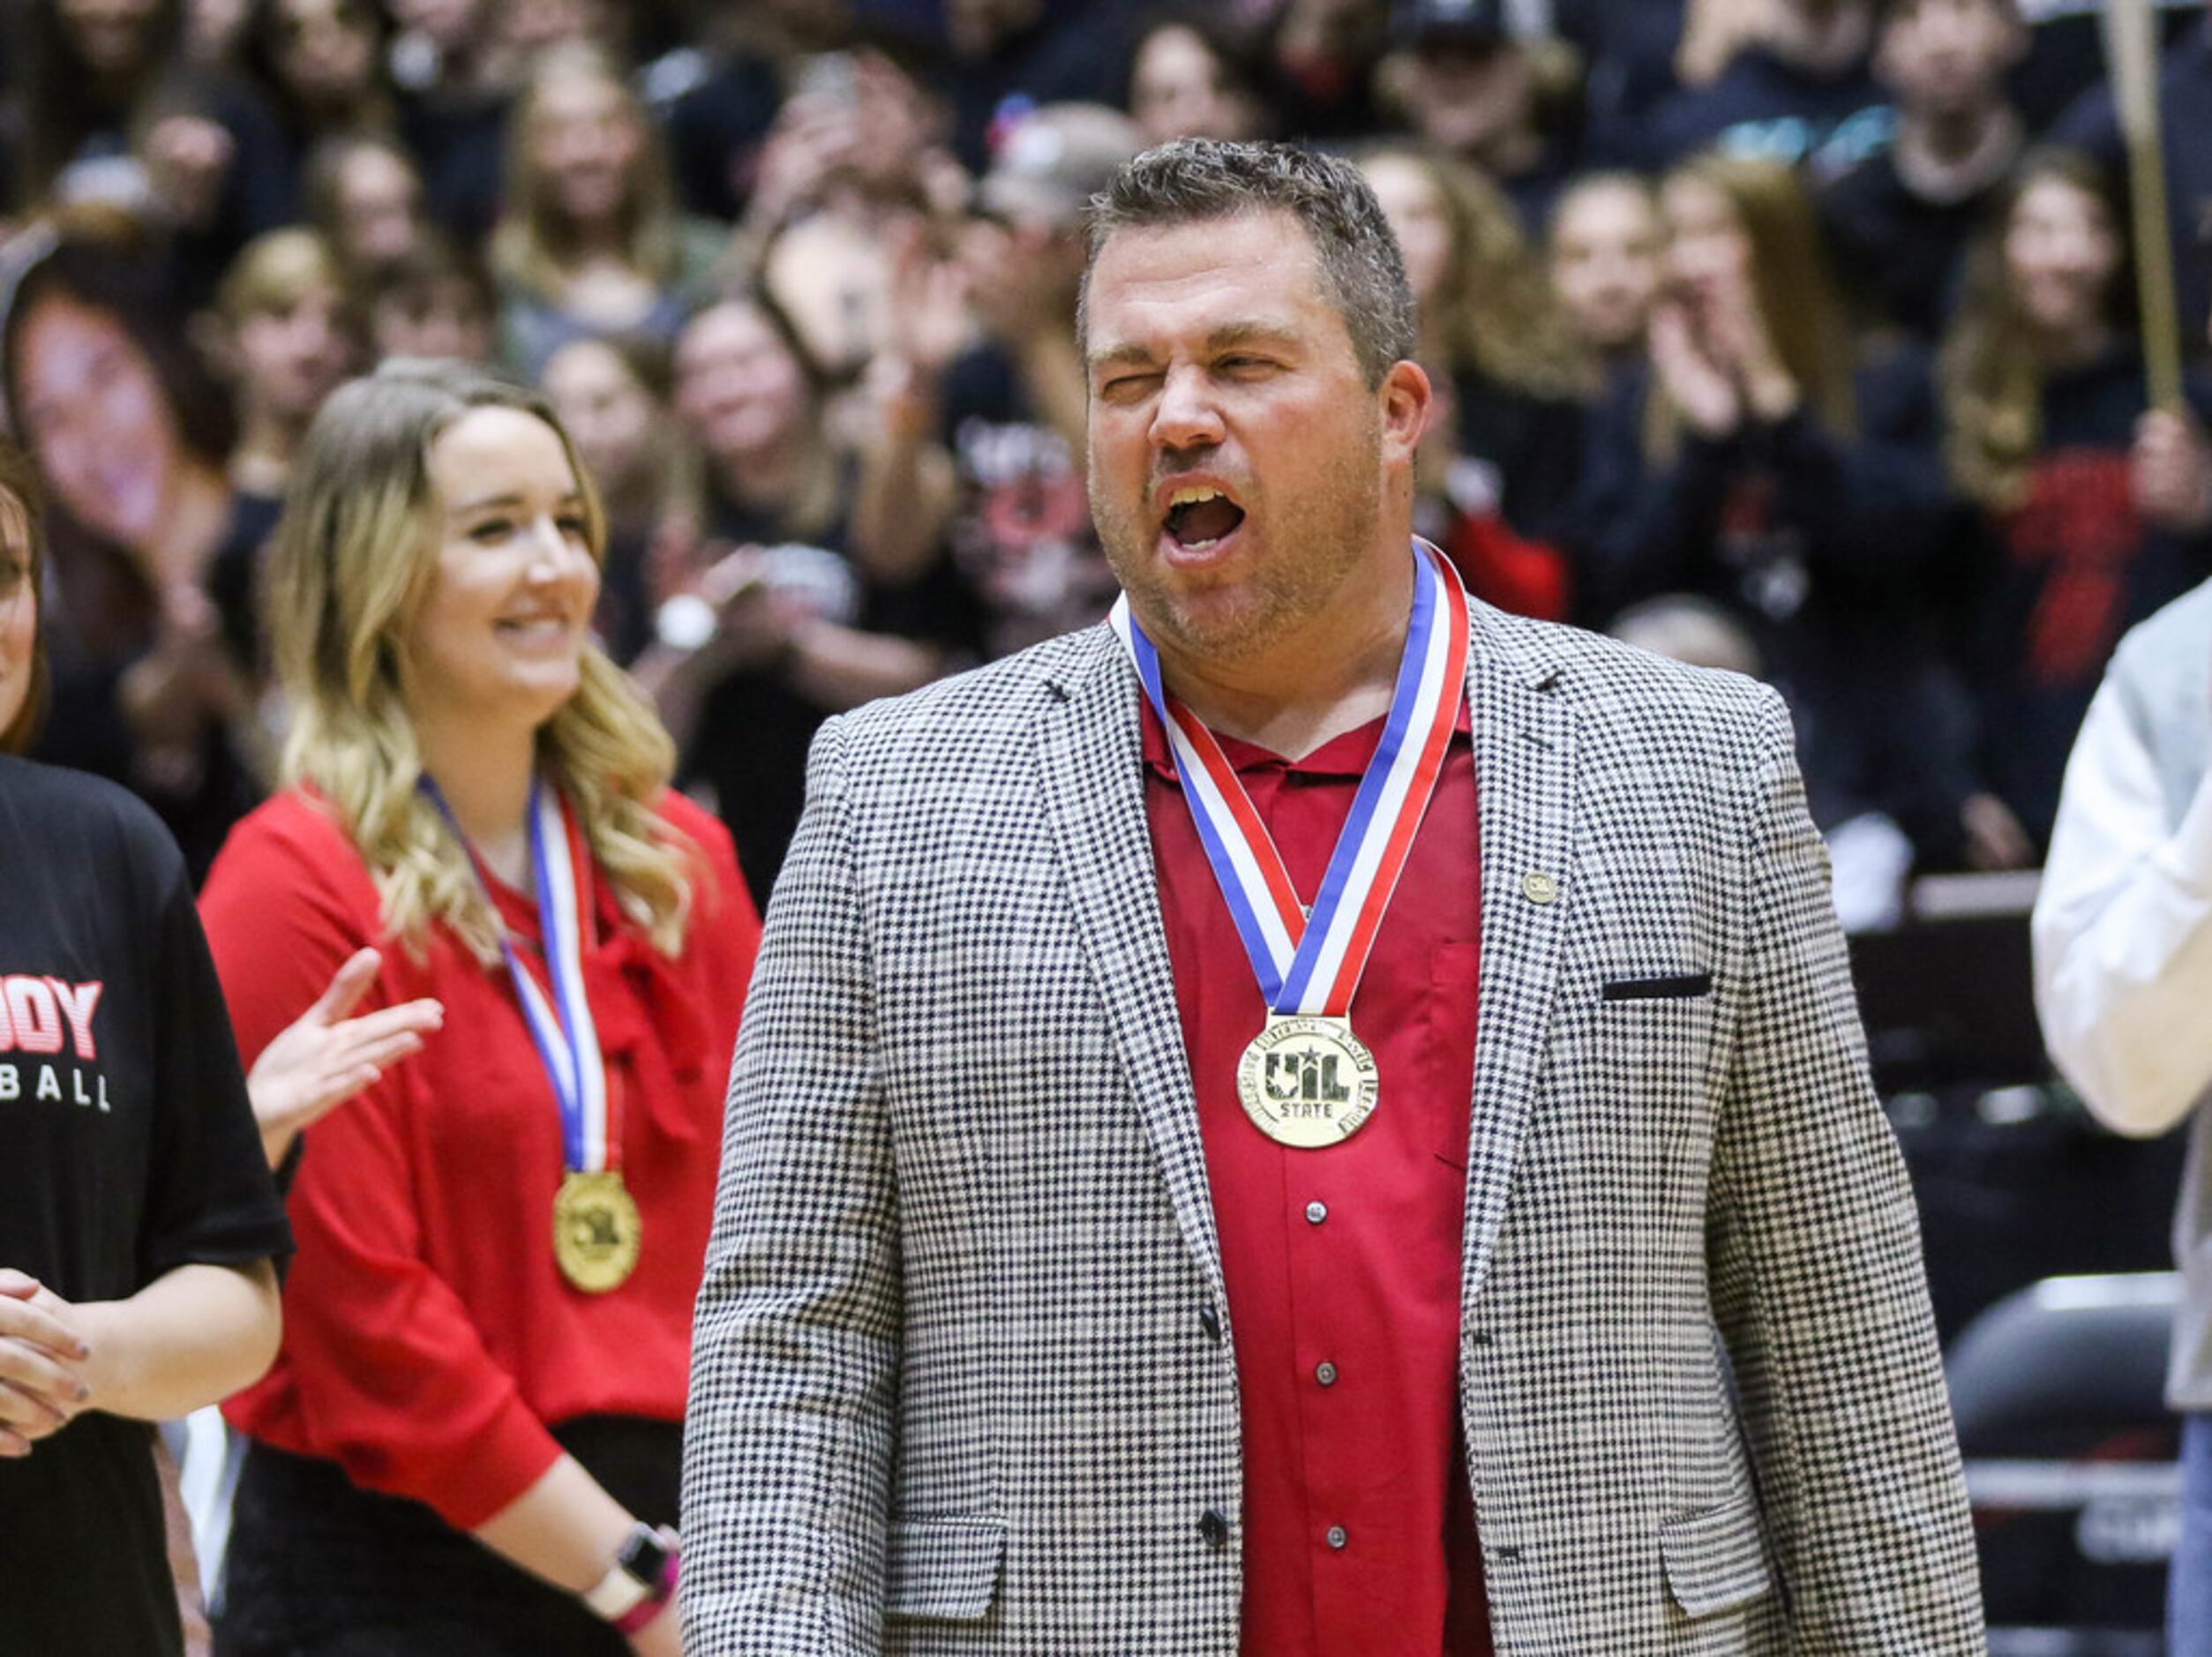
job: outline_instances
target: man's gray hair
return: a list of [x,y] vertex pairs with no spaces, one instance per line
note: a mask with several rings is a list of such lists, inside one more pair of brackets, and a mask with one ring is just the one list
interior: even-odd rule
[[1104,193],[1092,199],[1085,216],[1088,253],[1077,320],[1078,338],[1086,337],[1089,275],[1108,239],[1123,229],[1166,228],[1274,211],[1289,213],[1304,227],[1314,246],[1323,289],[1345,321],[1360,366],[1369,388],[1377,386],[1392,364],[1413,356],[1417,341],[1414,304],[1398,244],[1375,195],[1357,166],[1345,159],[1288,145],[1181,139],[1143,152],[1121,168]]

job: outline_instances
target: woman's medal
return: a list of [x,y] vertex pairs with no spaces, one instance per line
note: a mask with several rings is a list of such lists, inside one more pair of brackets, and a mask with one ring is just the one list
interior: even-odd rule
[[[605,1066],[582,978],[582,933],[586,910],[560,806],[554,792],[534,780],[529,811],[534,879],[552,997],[550,1002],[503,934],[499,944],[527,1024],[557,1100],[562,1123],[565,1170],[551,1213],[551,1247],[556,1265],[568,1283],[584,1293],[603,1293],[619,1286],[635,1269],[641,1244],[641,1216],[620,1174],[611,1127]],[[424,790],[467,844],[443,798],[425,779]]]
[[532,1037],[552,1082],[562,1116],[566,1170],[552,1211],[552,1244],[556,1263],[566,1280],[583,1292],[600,1294],[619,1286],[634,1271],[641,1242],[641,1218],[611,1155],[605,1068],[582,980],[582,907],[565,824],[556,796],[541,785],[534,786],[530,825],[535,881],[553,1001],[551,1004],[503,941]]
[[1195,715],[1165,693],[1156,651],[1122,597],[1110,617],[1167,736],[1198,836],[1257,978],[1270,1016],[1241,1058],[1235,1079],[1240,1103],[1259,1130],[1286,1146],[1316,1150],[1342,1142],[1368,1120],[1379,1102],[1379,1079],[1372,1053],[1352,1031],[1348,1009],[1443,764],[1463,694],[1469,641],[1466,604],[1456,571],[1436,549],[1419,542],[1411,625],[1382,739],[1362,778],[1309,915],[1300,903],[1282,858],[1214,736]]

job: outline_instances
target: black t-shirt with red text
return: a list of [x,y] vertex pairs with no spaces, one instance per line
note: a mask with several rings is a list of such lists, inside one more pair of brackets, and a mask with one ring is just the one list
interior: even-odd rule
[[[255,1128],[228,1016],[178,851],[150,811],[120,788],[85,775],[0,756],[0,1265],[31,1274],[69,1302],[123,1299],[186,1263],[246,1264],[289,1252],[290,1234]],[[0,1459],[0,1653],[174,1653],[183,1648],[148,1425],[95,1413],[82,1416],[19,1459]]]
[[[1980,718],[1980,764],[1988,784],[2006,800],[2039,845],[2048,840],[2068,754],[2112,649],[2126,630],[2212,574],[2212,535],[2176,535],[2145,524],[2132,497],[2130,457],[2136,425],[2148,402],[2141,361],[2131,342],[2080,371],[2052,377],[2043,395],[2041,440],[2019,505],[1984,516],[1983,543],[1964,600]],[[2212,406],[2206,386],[2195,386],[2190,396],[2201,416]]]

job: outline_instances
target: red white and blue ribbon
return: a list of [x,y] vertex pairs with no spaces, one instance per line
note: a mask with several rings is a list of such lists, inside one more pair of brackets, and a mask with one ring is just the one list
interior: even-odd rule
[[1194,824],[1272,1015],[1346,1016],[1443,767],[1464,694],[1469,620],[1464,590],[1449,560],[1424,542],[1414,544],[1415,589],[1409,631],[1382,739],[1362,777],[1308,918],[1278,850],[1211,731],[1165,690],[1157,653],[1122,596],[1109,616],[1168,738]]
[[[535,886],[552,1000],[549,1001],[503,933],[499,945],[535,1046],[554,1092],[562,1123],[566,1165],[571,1172],[600,1173],[609,1168],[609,1113],[605,1067],[582,977],[583,908],[565,816],[556,791],[533,780],[529,822]],[[442,794],[426,776],[422,788],[465,846],[467,840]],[[469,847],[470,860],[481,883],[485,879]]]

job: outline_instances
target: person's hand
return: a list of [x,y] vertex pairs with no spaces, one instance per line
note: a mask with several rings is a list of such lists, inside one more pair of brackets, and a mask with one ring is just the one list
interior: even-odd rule
[[2131,488],[2138,509],[2147,521],[2162,529],[2190,535],[2212,527],[2212,452],[2202,427],[2192,416],[2156,409],[2140,417],[2131,458]]
[[748,218],[768,229],[781,227],[799,209],[821,201],[834,176],[851,164],[860,145],[847,102],[821,93],[801,91],[787,98],[760,153],[753,180]]
[[1969,797],[1961,805],[1960,821],[1966,836],[1965,857],[1969,868],[1982,872],[2016,870],[2031,866],[2035,859],[2034,845],[2017,817],[1999,797],[1984,791]]
[[186,794],[198,784],[203,764],[203,740],[210,725],[222,725],[244,717],[252,701],[223,643],[215,607],[193,583],[180,581],[164,585],[153,647],[125,671],[117,697],[135,739],[134,763],[143,782],[154,789]]
[[443,1005],[431,998],[405,1002],[356,1017],[349,1015],[374,980],[381,957],[374,948],[362,948],[341,964],[318,1001],[266,1046],[251,1070],[247,1085],[267,1158],[272,1166],[281,1161],[298,1132],[380,1078],[386,1068],[421,1050],[425,1035],[442,1027]]
[[927,225],[919,215],[910,215],[891,230],[887,349],[881,356],[905,364],[919,380],[932,383],[969,343],[974,334],[969,275],[957,260],[942,258],[929,245]]
[[91,1355],[88,1343],[72,1315],[74,1309],[35,1279],[19,1271],[0,1268],[0,1458],[19,1458],[30,1454],[35,1443],[58,1431],[92,1404],[92,1388],[83,1366]]
[[1654,306],[1648,327],[1649,352],[1661,385],[1694,431],[1709,439],[1723,439],[1735,433],[1743,418],[1742,401],[1733,375],[1713,361],[1697,338],[1687,310],[1679,300],[1669,298]]
[[1702,296],[1695,329],[1713,363],[1733,378],[1749,412],[1767,424],[1784,419],[1796,409],[1800,400],[1800,387],[1781,360],[1755,292],[1744,282]]
[[229,132],[220,123],[200,116],[174,115],[156,122],[146,139],[145,162],[154,192],[165,205],[174,222],[195,228],[207,224],[214,215],[225,178],[234,160],[236,145]]

